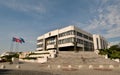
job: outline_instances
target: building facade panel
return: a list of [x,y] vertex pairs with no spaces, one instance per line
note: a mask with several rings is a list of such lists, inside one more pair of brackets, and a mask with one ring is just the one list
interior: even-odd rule
[[59,30],[59,34],[69,31],[70,31],[74,30],[74,26],[70,26],[60,29]]
[[102,49],[106,49],[108,45],[108,44],[105,38],[102,36],[95,34],[93,36],[94,48],[96,50]]

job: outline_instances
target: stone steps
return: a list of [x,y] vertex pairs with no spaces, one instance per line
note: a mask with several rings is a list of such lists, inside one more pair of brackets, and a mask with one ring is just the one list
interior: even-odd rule
[[57,58],[51,59],[48,60],[47,64],[59,64],[57,65],[62,64],[60,65],[69,64],[74,64],[72,65],[76,64],[74,65],[83,64],[120,64],[116,62],[109,59],[106,59],[102,56],[98,55],[93,52],[80,52],[76,53],[74,52],[68,52],[64,51],[66,52],[60,52]]

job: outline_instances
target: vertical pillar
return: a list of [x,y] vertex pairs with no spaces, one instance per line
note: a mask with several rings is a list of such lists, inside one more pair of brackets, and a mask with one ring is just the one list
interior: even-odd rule
[[78,51],[77,48],[77,31],[75,31],[73,32],[75,36],[74,41],[74,51],[77,52]]
[[74,45],[74,50],[76,53],[76,38],[75,36]]
[[58,37],[59,39],[59,33],[56,38],[56,42],[57,52],[59,52],[59,46],[58,43],[59,45],[58,41],[59,43]]
[[83,52],[85,51],[84,47],[85,49],[84,43],[84,39],[83,42]]
[[45,38],[45,37],[43,39],[43,51],[47,50],[45,48],[46,45]]

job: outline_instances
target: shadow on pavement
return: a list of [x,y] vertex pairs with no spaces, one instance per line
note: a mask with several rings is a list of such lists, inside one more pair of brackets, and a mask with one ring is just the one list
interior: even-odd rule
[[48,72],[44,72],[34,71],[22,70],[14,70],[4,69],[0,69],[0,75],[55,75],[53,74]]

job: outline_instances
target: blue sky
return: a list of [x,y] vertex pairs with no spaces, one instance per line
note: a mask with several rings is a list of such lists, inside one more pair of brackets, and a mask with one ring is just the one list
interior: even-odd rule
[[112,43],[116,43],[120,42],[120,6],[120,0],[0,0],[0,45],[0,50],[1,52],[5,51],[9,51],[10,49],[12,37],[22,37],[27,42],[19,45],[19,51],[32,51],[36,49],[36,40],[38,36],[43,34],[49,31],[53,30],[57,28],[61,28],[69,25],[73,25],[77,26],[82,29],[91,33],[99,34],[105,37],[108,41]]

